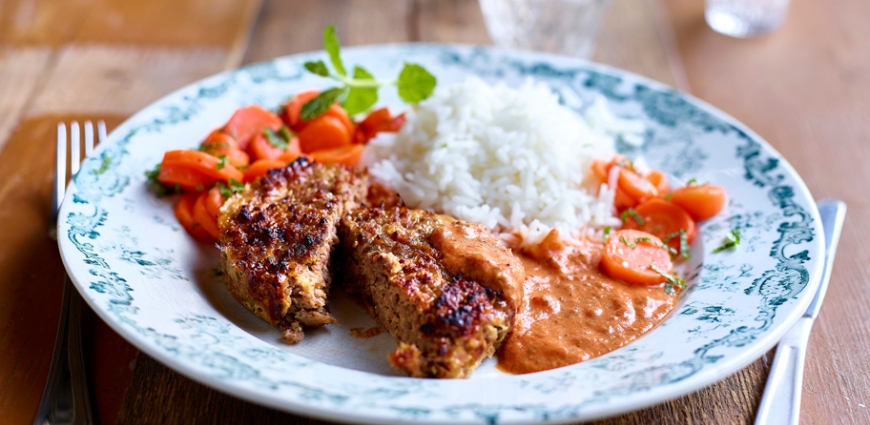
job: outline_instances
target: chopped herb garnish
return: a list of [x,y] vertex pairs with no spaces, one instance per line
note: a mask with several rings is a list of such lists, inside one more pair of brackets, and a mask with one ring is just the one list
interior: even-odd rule
[[655,263],[651,261],[650,265],[650,269],[661,275],[666,278],[665,292],[669,295],[675,295],[674,286],[675,285],[682,289],[686,289],[685,281],[681,278],[675,275],[668,274],[668,273],[656,267]]
[[226,166],[228,158],[226,155],[218,155],[219,160],[217,166],[215,167],[219,170],[223,169]]
[[266,127],[263,131],[264,136],[266,137],[269,144],[274,147],[283,150],[289,149],[289,140],[286,140],[270,128]]
[[603,232],[603,240],[606,242],[612,230],[612,228],[609,224],[608,226],[605,226]]
[[627,239],[622,235],[620,235],[620,241],[624,243],[626,245],[633,249],[637,248],[637,246],[634,242],[630,241]]
[[161,165],[159,162],[152,170],[148,170],[144,173],[147,178],[147,185],[150,190],[154,192],[157,197],[163,197],[181,191],[180,186],[176,184],[174,188],[170,188],[159,181],[158,179],[161,169]]
[[677,251],[665,244],[659,244],[661,245],[656,244],[652,238],[648,237],[640,237],[635,239],[635,243],[648,243],[659,247],[665,250],[671,254],[676,256]]
[[103,155],[103,157],[101,165],[98,169],[90,171],[93,175],[98,176],[104,174],[108,169],[111,163],[111,157],[107,155]]
[[[687,240],[687,229],[683,228],[666,236],[663,240],[663,243],[668,244],[670,240],[676,237],[679,237],[680,245],[679,254],[685,259],[690,259],[689,250],[689,246]],[[676,252],[671,252],[675,255],[676,255]]]
[[691,178],[686,184],[686,186],[699,185],[699,183],[697,179],[695,178]]
[[668,193],[665,197],[665,198],[667,201],[671,201],[673,197],[673,193]]
[[204,191],[205,189],[204,185],[200,184],[199,184],[194,188],[199,192]]
[[741,232],[739,227],[730,231],[722,245],[716,248],[711,252],[716,253],[729,249],[735,249],[740,244],[741,238]]
[[621,213],[621,218],[624,223],[629,216],[630,216],[636,221],[638,225],[642,226],[646,223],[642,216],[638,213],[632,208],[628,208]]
[[230,198],[233,194],[241,192],[244,188],[244,184],[234,179],[230,179],[230,183],[228,184],[222,181],[218,181],[215,186],[219,191],[222,197],[226,198]]
[[353,74],[350,78],[340,55],[340,46],[335,27],[329,26],[324,29],[323,37],[324,47],[328,54],[330,63],[335,72],[331,72],[324,61],[311,61],[304,64],[305,70],[322,77],[330,78],[338,82],[339,86],[323,91],[318,96],[304,104],[301,111],[301,118],[307,121],[323,115],[333,103],[340,101],[350,116],[369,110],[378,101],[378,91],[381,86],[392,85],[397,86],[399,97],[406,103],[415,104],[429,97],[435,89],[437,79],[421,65],[406,63],[396,80],[384,81],[376,80],[373,75],[360,66],[355,66]]
[[280,136],[289,143],[293,138],[293,136],[288,127],[284,126],[283,125],[279,131]]
[[686,229],[681,229],[680,234],[680,255],[685,259],[690,259],[689,251],[689,247],[687,239],[687,233]]

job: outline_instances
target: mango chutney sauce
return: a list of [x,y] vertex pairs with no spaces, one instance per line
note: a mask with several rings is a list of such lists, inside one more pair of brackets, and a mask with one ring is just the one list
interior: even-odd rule
[[519,374],[548,370],[588,360],[624,346],[656,327],[674,309],[680,294],[667,294],[663,286],[653,287],[629,284],[602,274],[597,266],[601,248],[599,244],[588,244],[582,247],[563,247],[557,252],[548,252],[538,260],[526,255],[520,255],[526,274],[524,286],[525,294],[512,331],[498,352],[498,368],[507,372]]

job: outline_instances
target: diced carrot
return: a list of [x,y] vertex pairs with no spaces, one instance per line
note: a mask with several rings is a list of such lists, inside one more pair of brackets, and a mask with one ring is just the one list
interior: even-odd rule
[[207,191],[203,191],[196,201],[193,208],[193,220],[203,229],[209,234],[213,241],[218,241],[220,233],[217,224],[216,217],[211,215],[206,208],[205,204],[208,193]]
[[172,187],[177,185],[185,191],[199,191],[203,190],[213,183],[213,180],[206,177],[200,173],[187,167],[171,164],[162,164],[158,176],[158,181],[167,186]]
[[673,263],[667,250],[663,249],[661,240],[648,233],[636,230],[625,229],[614,232],[608,236],[600,263],[601,270],[609,276],[632,284],[645,285],[657,285],[667,281],[667,277],[663,276],[660,272],[671,274],[673,270]]
[[268,110],[257,105],[252,105],[246,107],[240,108],[236,111],[224,127],[223,131],[235,138],[238,143],[240,149],[245,150],[251,139],[256,135],[262,132],[266,127],[276,131],[280,129],[283,124],[282,120],[275,114]]
[[200,174],[212,184],[216,181],[221,181],[228,182],[232,179],[241,180],[243,176],[241,172],[230,164],[222,164],[220,159],[207,153],[193,150],[174,150],[165,152],[162,164],[162,168],[172,165],[178,167],[187,168]]
[[635,207],[634,211],[640,217],[640,221],[632,214],[625,214],[624,228],[644,231],[662,239],[670,238],[667,242],[668,246],[679,252],[680,248],[680,238],[677,236],[682,229],[686,235],[687,243],[691,243],[694,239],[696,234],[696,224],[690,215],[679,206],[660,198],[653,198]]
[[309,156],[317,162],[330,163],[338,163],[351,166],[357,165],[360,161],[362,157],[364,149],[364,145],[358,144],[353,144],[345,146],[331,149],[318,150],[309,153]]
[[647,174],[644,178],[654,186],[658,192],[658,196],[662,196],[666,195],[669,191],[669,185],[666,177],[664,173],[658,170],[654,170]]
[[330,116],[322,116],[309,123],[298,135],[301,151],[307,153],[319,150],[337,148],[351,144],[350,134],[342,122],[337,118]]
[[674,190],[672,194],[672,201],[683,208],[697,221],[704,221],[716,215],[724,208],[727,199],[724,187],[707,184],[702,185],[691,185]]
[[199,193],[189,193],[182,196],[174,208],[174,215],[185,230],[193,237],[197,240],[203,242],[212,242],[211,237],[205,230],[196,223],[193,217],[193,209],[196,201],[199,197]]
[[244,177],[242,181],[246,183],[253,181],[257,178],[266,174],[270,170],[276,168],[283,168],[287,166],[287,162],[280,160],[272,160],[265,159],[256,161],[252,164],[244,172]]

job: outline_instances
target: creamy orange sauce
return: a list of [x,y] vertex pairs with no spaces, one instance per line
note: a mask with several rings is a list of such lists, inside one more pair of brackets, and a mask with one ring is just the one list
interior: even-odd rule
[[675,307],[679,295],[668,295],[663,288],[634,285],[604,276],[597,268],[600,246],[590,245],[582,247],[565,247],[559,255],[551,256],[543,262],[524,255],[520,255],[525,270],[524,297],[512,331],[498,352],[498,368],[518,374],[547,370],[585,361],[625,346],[658,325]]

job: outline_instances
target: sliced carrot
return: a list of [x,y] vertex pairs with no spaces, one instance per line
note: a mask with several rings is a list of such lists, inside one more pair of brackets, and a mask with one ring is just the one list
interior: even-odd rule
[[609,161],[599,160],[594,160],[590,168],[593,175],[601,182],[608,182],[610,164]]
[[667,277],[663,276],[661,272],[669,274],[673,273],[673,264],[667,250],[663,249],[661,240],[648,233],[636,230],[624,229],[612,233],[608,236],[600,263],[601,270],[609,276],[629,283],[641,285],[657,285],[667,281]]
[[253,137],[248,147],[248,151],[251,157],[255,162],[263,159],[270,160],[275,160],[286,152],[284,150],[271,144],[267,136],[261,132]]
[[256,161],[252,164],[244,172],[244,177],[242,181],[246,183],[253,181],[257,178],[267,174],[268,171],[275,168],[283,168],[287,166],[287,162],[280,160],[271,160],[265,159]]
[[301,151],[307,153],[319,150],[337,148],[351,144],[350,134],[342,122],[337,118],[330,116],[322,116],[309,123],[298,135]]
[[685,233],[687,242],[691,243],[694,239],[696,234],[696,224],[690,215],[679,206],[660,198],[653,198],[635,207],[634,211],[641,221],[633,214],[625,213],[625,219],[624,228],[640,230],[651,234],[661,239],[666,239],[670,238],[667,242],[670,247],[679,252],[680,248],[680,239],[678,235],[682,229]]
[[174,213],[178,221],[187,232],[189,234],[197,240],[203,242],[212,242],[211,237],[205,230],[196,223],[193,217],[193,208],[200,194],[194,193],[191,193],[183,195],[174,208]]
[[189,169],[198,173],[208,180],[210,184],[220,180],[221,181],[228,182],[232,179],[240,181],[243,176],[241,172],[229,163],[222,164],[220,159],[207,153],[193,150],[174,150],[165,152],[162,167],[165,167],[170,165]]
[[214,181],[198,172],[187,167],[171,164],[162,164],[158,176],[158,181],[167,186],[172,187],[177,185],[185,191],[200,191],[211,185]]
[[354,134],[354,143],[366,143],[380,132],[395,132],[399,131],[406,121],[404,113],[393,118],[387,107],[383,107],[373,111],[358,125]]
[[663,196],[669,192],[670,188],[666,177],[664,173],[657,170],[653,170],[644,177],[647,181],[651,183],[656,189],[659,196]]
[[211,133],[201,145],[200,150],[216,157],[226,156],[229,164],[235,167],[246,166],[250,163],[249,155],[240,149],[238,144],[233,137],[221,130],[216,130]]
[[209,214],[213,216],[216,220],[220,214],[220,210],[226,200],[222,195],[220,191],[216,186],[208,191],[205,201],[205,207]]
[[217,219],[208,212],[205,205],[208,195],[208,191],[203,191],[197,199],[193,208],[192,214],[194,222],[197,224],[209,234],[213,241],[218,241],[220,234],[217,224]]
[[617,184],[628,195],[637,201],[645,198],[658,196],[658,192],[656,187],[636,173],[626,168],[620,167]]
[[299,93],[285,104],[284,111],[282,118],[286,124],[295,131],[299,131],[298,126],[301,121],[301,110],[303,105],[319,95],[321,91],[315,90],[307,90]]
[[201,150],[206,152],[213,151],[219,153],[223,153],[232,149],[239,149],[238,143],[234,137],[220,129],[214,129],[201,144]]
[[248,144],[255,135],[261,133],[266,127],[276,131],[280,129],[283,124],[282,120],[275,114],[268,110],[257,105],[252,105],[246,107],[240,108],[236,111],[224,127],[223,131],[235,138],[239,145],[239,149],[246,150]]
[[691,185],[674,190],[672,194],[672,201],[684,209],[697,221],[704,221],[716,215],[724,208],[727,198],[723,187],[707,184],[702,185]]
[[626,193],[624,190],[617,186],[615,190],[614,202],[614,206],[619,213],[626,209],[635,207],[637,205],[637,201]]
[[337,148],[320,150],[314,151],[309,153],[309,156],[317,162],[330,163],[338,163],[351,166],[357,165],[360,161],[362,157],[364,149],[364,145],[358,144],[354,144]]

